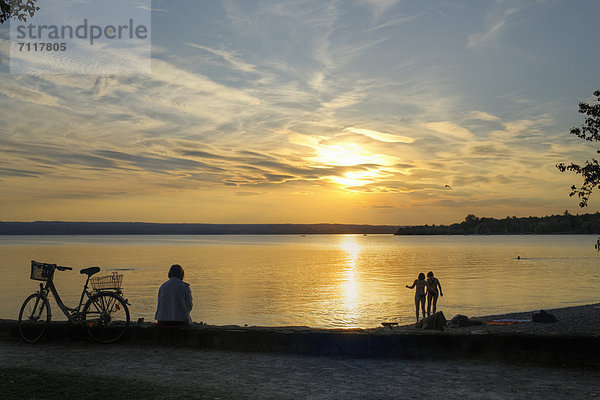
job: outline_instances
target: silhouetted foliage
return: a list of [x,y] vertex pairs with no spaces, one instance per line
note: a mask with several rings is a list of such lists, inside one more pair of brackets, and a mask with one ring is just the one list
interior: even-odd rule
[[430,225],[402,227],[397,230],[396,235],[449,235],[526,234],[600,234],[600,213],[591,214],[575,215],[565,212],[565,214],[540,217],[508,217],[501,219],[483,217],[479,218],[472,214],[467,215],[463,222],[449,225],[428,226]]
[[35,5],[37,0],[0,0],[0,24],[12,18],[26,23],[27,17],[32,17],[39,8]]
[[[590,161],[586,161],[584,165],[572,163],[569,166],[562,163],[555,165],[561,172],[570,171],[583,175],[583,184],[579,188],[574,185],[571,188],[570,197],[577,195],[580,200],[579,207],[585,207],[594,188],[600,188],[600,164],[595,158]],[[595,104],[579,103],[579,112],[586,115],[585,121],[581,128],[573,127],[570,132],[582,139],[589,141],[600,141],[600,89],[593,93],[599,102]],[[600,149],[595,152],[600,153]]]

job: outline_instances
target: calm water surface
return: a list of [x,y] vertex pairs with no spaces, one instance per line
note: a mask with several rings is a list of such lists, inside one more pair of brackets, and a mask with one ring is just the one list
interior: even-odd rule
[[[593,249],[597,236],[442,236],[340,235],[278,235],[274,236],[0,236],[0,318],[16,319],[21,303],[27,295],[35,290],[37,282],[29,279],[31,259],[73,267],[74,271],[56,272],[55,283],[68,306],[76,303],[84,280],[78,269],[91,266],[102,267],[101,273],[118,270],[124,274],[124,291],[131,304],[132,319],[153,320],[158,287],[164,281],[171,263],[180,263],[186,271],[185,280],[191,284],[194,300],[193,321],[219,325],[299,325],[317,327],[374,327],[385,321],[414,322],[414,291],[404,288],[422,272],[433,270],[443,286],[444,297],[440,298],[438,306],[449,318],[459,313],[472,316],[600,302],[600,255]],[[53,303],[53,319],[64,319],[58,307]]]

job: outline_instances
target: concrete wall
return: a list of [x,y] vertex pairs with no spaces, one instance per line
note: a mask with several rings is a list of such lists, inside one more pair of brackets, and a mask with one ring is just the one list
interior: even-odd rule
[[[121,342],[137,345],[152,346],[170,346],[229,351],[286,353],[316,356],[332,356],[439,359],[474,359],[529,364],[592,368],[600,368],[600,336],[562,336],[514,334],[455,334],[447,332],[425,331],[393,331],[388,329],[368,330],[333,330],[287,327],[282,328],[193,326],[188,328],[166,328],[146,323],[131,325]],[[44,340],[48,342],[90,341],[83,327],[60,322],[52,322]],[[0,320],[0,341],[21,341],[16,321]]]

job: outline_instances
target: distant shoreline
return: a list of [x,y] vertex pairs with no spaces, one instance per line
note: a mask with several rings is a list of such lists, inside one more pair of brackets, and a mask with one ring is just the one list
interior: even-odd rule
[[564,215],[555,215],[540,217],[508,217],[501,219],[486,217],[479,218],[472,214],[467,215],[463,222],[446,225],[431,225],[407,226],[398,228],[395,235],[511,235],[536,234],[543,235],[554,234],[600,234],[600,213],[573,215],[565,211]]
[[394,234],[398,229],[397,225],[320,224],[213,224],[191,223],[152,223],[130,222],[73,222],[51,221],[37,221],[35,222],[0,222],[0,235],[266,235],[275,234],[279,235],[292,234]]
[[446,225],[399,226],[395,225],[341,224],[328,223],[308,224],[219,224],[197,223],[157,223],[135,222],[74,222],[54,221],[12,222],[0,221],[0,236],[15,235],[308,235],[331,234],[384,234],[404,236],[479,236],[520,235],[553,235],[600,234],[600,213],[574,216],[562,216],[518,218],[514,217],[501,220],[490,218],[478,218],[458,224]]

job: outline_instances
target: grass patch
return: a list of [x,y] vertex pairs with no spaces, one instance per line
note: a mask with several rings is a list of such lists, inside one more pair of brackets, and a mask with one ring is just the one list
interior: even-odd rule
[[139,380],[118,377],[92,376],[68,373],[51,372],[27,368],[0,368],[0,397],[5,400],[20,399],[78,399],[95,400],[118,399],[207,399],[230,398],[231,394],[203,391],[202,393],[194,392],[175,387],[166,387]]

